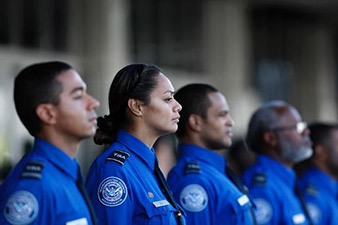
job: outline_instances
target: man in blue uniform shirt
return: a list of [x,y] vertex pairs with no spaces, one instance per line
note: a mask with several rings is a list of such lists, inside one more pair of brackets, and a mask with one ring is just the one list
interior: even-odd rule
[[323,123],[310,124],[309,128],[311,132],[310,137],[313,143],[313,156],[308,160],[301,163],[296,167],[299,172],[298,186],[303,194],[310,215],[312,220],[315,225],[338,225],[338,206],[336,198],[336,180],[338,176],[338,125]]
[[252,205],[247,195],[243,194],[226,173],[227,163],[222,151],[218,150],[227,148],[231,145],[232,137],[232,131],[233,121],[229,112],[229,107],[224,96],[213,87],[205,84],[190,84],[180,89],[175,95],[176,100],[182,105],[181,117],[177,134],[181,144],[179,148],[179,153],[180,157],[178,163],[170,172],[168,176],[168,182],[171,189],[177,202],[184,208],[187,215],[186,219],[188,225],[214,225],[222,224],[243,225],[254,224],[254,218],[251,211]]
[[265,104],[256,111],[251,118],[249,125],[247,136],[247,141],[249,146],[257,155],[256,162],[246,170],[243,176],[244,183],[250,188],[250,194],[254,199],[255,205],[257,206],[256,217],[258,224],[280,225],[309,224],[306,211],[303,210],[305,206],[299,198],[295,189],[296,175],[292,168],[293,165],[298,162],[310,157],[312,153],[311,144],[309,137],[309,131],[295,108],[281,101],[274,101]]
[[14,91],[14,99],[17,112],[22,122],[29,132],[35,139],[33,149],[19,162],[0,187],[0,225],[50,224],[87,225],[95,224],[95,216],[85,192],[81,172],[78,164],[74,157],[77,151],[80,141],[93,135],[95,131],[96,115],[94,110],[99,106],[98,101],[86,93],[86,85],[79,75],[70,65],[60,62],[49,62],[32,65],[21,71],[15,80]]

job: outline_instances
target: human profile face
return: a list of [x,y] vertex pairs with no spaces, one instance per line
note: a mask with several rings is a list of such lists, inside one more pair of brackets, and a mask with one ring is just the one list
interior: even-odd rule
[[330,136],[328,146],[328,152],[327,165],[329,169],[331,174],[338,178],[338,129],[334,129],[330,132]]
[[59,102],[55,107],[56,119],[55,127],[58,134],[68,139],[79,141],[85,138],[91,137],[95,134],[96,126],[96,120],[97,116],[95,110],[99,105],[98,101],[86,92],[86,85],[79,75],[75,70],[71,69],[63,72],[55,79],[62,84],[63,89],[60,95]]
[[181,111],[182,107],[173,97],[174,93],[174,89],[169,79],[164,75],[161,72],[156,78],[157,85],[150,95],[150,102],[146,105],[143,108],[142,116],[144,121],[145,126],[147,127],[149,132],[153,133],[155,136],[159,136],[163,135],[167,133],[172,133],[176,131],[178,127],[179,118],[180,118],[179,112]]
[[229,107],[227,102],[224,96],[219,92],[211,92],[207,96],[211,102],[211,106],[207,110],[207,118],[202,120],[201,137],[202,141],[206,148],[214,150],[227,148],[231,146],[232,142],[232,127],[234,124],[229,112]]
[[297,124],[299,125],[301,121],[301,118],[297,110],[291,107],[286,107],[284,112],[281,116],[277,126],[274,130],[277,134],[281,157],[285,160],[293,164],[304,160],[312,156],[313,151],[311,147],[312,143],[309,136],[310,132],[306,126],[301,130]]

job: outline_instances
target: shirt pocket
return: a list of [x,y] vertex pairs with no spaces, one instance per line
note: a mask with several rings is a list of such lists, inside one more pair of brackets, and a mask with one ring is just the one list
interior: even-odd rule
[[151,202],[151,201],[145,203],[145,209],[148,220],[145,224],[150,225],[155,225],[164,224],[162,225],[171,224],[175,224],[175,213],[177,210],[173,207],[171,205],[168,201],[164,199],[164,200],[155,201]]

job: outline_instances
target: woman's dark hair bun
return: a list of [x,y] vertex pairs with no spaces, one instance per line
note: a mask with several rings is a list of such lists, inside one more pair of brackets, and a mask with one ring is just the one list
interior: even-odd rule
[[113,137],[114,130],[113,128],[113,124],[110,118],[110,115],[104,115],[106,116],[97,118],[97,124],[98,128],[94,137],[94,142],[99,145],[107,144],[111,144],[115,139],[115,137]]

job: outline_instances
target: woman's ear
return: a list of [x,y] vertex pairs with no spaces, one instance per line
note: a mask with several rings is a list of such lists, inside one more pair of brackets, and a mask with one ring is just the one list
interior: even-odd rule
[[55,107],[51,104],[40,104],[36,109],[36,113],[37,115],[43,123],[50,125],[52,125],[56,123],[56,114]]
[[139,100],[131,98],[128,101],[128,108],[129,108],[131,113],[136,116],[139,117],[143,116],[142,115],[142,104]]

